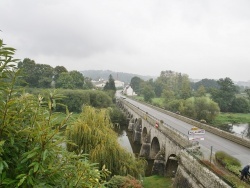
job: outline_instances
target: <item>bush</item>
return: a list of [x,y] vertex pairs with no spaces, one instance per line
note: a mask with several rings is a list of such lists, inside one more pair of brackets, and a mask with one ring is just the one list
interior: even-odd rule
[[[69,111],[72,112],[80,113],[82,110],[83,105],[87,106],[91,106],[97,108],[106,108],[112,105],[112,100],[110,96],[106,93],[102,91],[94,90],[80,90],[62,89],[58,89],[57,92],[64,96],[64,97],[59,100],[57,104],[61,103],[65,105],[56,105],[56,111],[62,112],[65,111],[65,107],[63,106],[67,106]],[[36,95],[42,94],[43,95],[48,95],[45,93],[48,93],[46,89],[28,89],[29,93]]]
[[241,167],[241,164],[239,160],[231,156],[225,152],[221,151],[217,151],[219,152],[216,152],[215,156],[218,161],[224,166],[230,165],[234,166]]
[[216,151],[215,157],[218,162],[223,166],[230,171],[235,174],[239,174],[238,173],[241,167],[241,164],[239,160],[222,151],[218,151],[217,153]]

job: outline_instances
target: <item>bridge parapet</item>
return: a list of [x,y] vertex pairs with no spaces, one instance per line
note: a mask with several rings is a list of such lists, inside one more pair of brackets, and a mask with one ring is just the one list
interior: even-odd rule
[[[183,183],[187,186],[184,187],[201,187],[206,188],[210,187],[217,188],[228,188],[232,187],[230,186],[225,182],[208,169],[201,164],[200,164],[198,160],[196,160],[184,150],[182,150],[180,155],[180,164],[179,164],[175,179],[174,186],[175,187],[183,187],[182,183]],[[189,186],[186,185],[189,184]],[[188,184],[187,182],[188,179]]]

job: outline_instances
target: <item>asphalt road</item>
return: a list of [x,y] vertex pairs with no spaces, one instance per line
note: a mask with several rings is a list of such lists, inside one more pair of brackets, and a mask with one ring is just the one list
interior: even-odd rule
[[[244,166],[250,163],[250,149],[241,145],[235,143],[226,139],[220,137],[209,132],[206,132],[204,136],[204,140],[200,140],[199,143],[201,147],[202,152],[206,153],[204,154],[210,156],[211,150],[211,145],[213,154],[217,151],[223,151],[236,158],[239,159],[243,167]],[[127,98],[123,99],[124,100],[125,100],[140,108],[142,110],[153,116],[157,119],[165,121],[164,122],[164,124],[168,124],[165,126],[170,126],[177,130],[185,135],[190,136],[188,132],[193,126],[180,120],[174,118],[156,110],[131,99]]]

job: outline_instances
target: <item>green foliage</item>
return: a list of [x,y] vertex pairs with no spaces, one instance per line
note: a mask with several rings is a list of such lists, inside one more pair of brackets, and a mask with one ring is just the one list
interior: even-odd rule
[[113,78],[111,74],[109,77],[109,81],[107,82],[106,83],[103,89],[104,91],[111,90],[116,91],[115,83]]
[[128,122],[127,123],[127,119],[126,117],[118,107],[111,107],[113,108],[109,108],[109,113],[111,121],[114,124],[118,124],[120,126],[126,126]]
[[129,174],[135,177],[139,177],[139,176],[144,174],[144,169],[146,164],[146,160],[136,159],[133,155],[129,153],[118,144],[117,139],[117,134],[112,130],[113,126],[111,123],[108,111],[103,109],[97,110],[91,107],[86,106],[83,111],[80,115],[78,119],[69,127],[66,133],[67,137],[72,143],[68,143],[67,146],[68,150],[76,152],[78,154],[85,153],[89,153],[90,161],[99,163],[99,167],[106,165],[109,170],[114,174],[119,175],[124,175]]
[[14,87],[15,81],[18,77],[19,72],[16,68],[15,64],[16,60],[12,58],[15,50],[4,45],[0,39],[0,187],[90,187],[101,187],[103,183],[101,179],[105,179],[105,174],[103,170],[99,171],[96,164],[90,164],[85,155],[76,155],[67,151],[64,145],[67,141],[61,131],[70,115],[67,110],[62,121],[58,121],[58,114],[53,112],[53,109],[56,105],[56,100],[62,97],[55,93],[50,93],[46,99],[40,95],[36,96],[23,92]]
[[206,90],[204,86],[202,85],[200,86],[199,87],[196,93],[197,98],[198,97],[202,97],[206,95]]
[[[69,110],[69,111],[78,113],[82,112],[82,109],[84,105],[90,106],[88,105],[98,108],[106,108],[112,105],[112,99],[108,96],[106,92],[95,90],[79,90],[61,89],[55,90],[63,96],[59,101],[58,99],[58,104],[64,104],[62,105],[57,105],[55,109],[57,111],[61,112],[65,111],[65,106],[67,106]],[[46,95],[47,90],[43,89],[28,89],[26,90],[33,94],[38,96],[39,94]]]
[[107,188],[142,188],[141,182],[133,177],[129,175],[127,176],[120,176],[114,175],[116,176],[113,176],[109,182],[109,185],[108,183]]
[[154,90],[153,90],[152,86],[148,85],[147,85],[145,86],[144,87],[142,93],[143,93],[144,99],[146,102],[151,102],[153,97],[155,96]]
[[214,101],[218,103],[220,108],[222,112],[229,112],[231,109],[232,103],[235,98],[236,90],[237,92],[236,87],[233,82],[230,78],[228,78],[222,79],[222,78],[218,80],[219,88],[220,89],[216,89],[212,91],[212,97]]
[[216,152],[215,156],[216,160],[220,162],[220,165],[221,163],[224,167],[228,168],[230,165],[230,168],[234,168],[231,166],[238,167],[238,171],[241,167],[241,164],[239,160],[231,156],[225,152],[221,151],[217,151],[219,152]]
[[232,102],[231,110],[230,110],[231,112],[240,113],[246,113],[250,112],[250,105],[248,100],[244,98],[240,97],[241,98],[234,98]]
[[213,120],[212,124],[217,126],[221,125],[230,124],[248,123],[250,122],[250,118],[249,114],[245,113],[246,114],[240,113],[221,113]]
[[19,62],[18,64],[18,68],[21,69],[22,73],[22,78],[19,82],[20,85],[24,86],[28,85],[30,87],[45,88],[49,88],[51,85],[53,74],[53,67],[49,66],[51,65],[43,64],[36,64],[35,61],[28,58],[23,59],[25,60]]
[[212,79],[203,79],[197,82],[192,85],[192,89],[197,90],[199,90],[197,89],[201,86],[205,86],[203,87],[208,91],[212,89],[219,89],[219,85],[216,80]]
[[63,66],[56,66],[54,69],[54,80],[56,81],[61,73],[66,72],[68,72],[66,68]]
[[140,95],[140,94],[142,90],[142,84],[144,81],[140,78],[136,76],[132,78],[130,82],[130,86],[132,87],[133,91],[139,95]]

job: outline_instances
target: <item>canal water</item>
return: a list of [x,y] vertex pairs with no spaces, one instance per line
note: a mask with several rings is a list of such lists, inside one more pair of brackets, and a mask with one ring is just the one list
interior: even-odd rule
[[[119,144],[129,152],[134,154],[135,157],[138,157],[140,152],[141,144],[135,143],[132,142],[132,132],[128,131],[127,126],[122,126],[118,128],[115,128],[115,130],[118,134],[118,140]],[[151,175],[151,171],[153,166],[153,160],[147,160],[148,165],[147,166],[147,170],[146,168],[145,175],[146,177]]]
[[249,124],[240,124],[232,125],[231,123],[232,130],[231,128],[232,132],[233,133],[239,136],[245,138],[243,137],[250,139],[250,135]]

